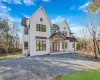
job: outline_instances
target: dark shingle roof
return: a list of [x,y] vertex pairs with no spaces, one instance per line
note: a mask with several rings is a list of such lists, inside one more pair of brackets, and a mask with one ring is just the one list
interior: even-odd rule
[[52,29],[57,28],[55,29],[59,29],[59,26],[55,24],[53,24],[51,28]]
[[26,21],[27,21],[28,18],[24,17],[23,17],[21,21],[21,25],[26,27],[27,25]]

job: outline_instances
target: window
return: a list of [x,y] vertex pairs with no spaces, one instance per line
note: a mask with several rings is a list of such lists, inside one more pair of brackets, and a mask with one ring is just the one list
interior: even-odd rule
[[46,32],[46,25],[42,25],[43,32]]
[[43,18],[40,18],[40,21],[43,22]]
[[66,31],[62,31],[63,35],[66,36],[67,36],[67,32]]
[[28,49],[28,42],[26,42],[28,41],[24,42],[24,50]]
[[66,29],[66,27],[63,28]]
[[67,42],[65,42],[65,49],[67,49]]
[[36,31],[39,31],[40,29],[40,25],[38,24],[36,24]]
[[75,43],[73,43],[73,48],[75,48]]
[[28,35],[28,28],[26,27],[24,27],[24,34],[27,35]]
[[39,51],[46,50],[46,42],[44,41],[36,41],[36,50]]
[[46,32],[46,25],[38,24],[36,24],[36,31]]
[[62,49],[64,49],[64,42],[62,42]]

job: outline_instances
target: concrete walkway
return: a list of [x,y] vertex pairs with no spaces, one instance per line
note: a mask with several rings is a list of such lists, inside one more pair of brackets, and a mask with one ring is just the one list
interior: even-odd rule
[[54,76],[56,76],[62,74],[68,74],[73,72],[80,71],[88,69],[93,69],[100,68],[100,63],[99,61],[91,60],[88,59],[80,56],[76,56],[78,55],[71,53],[67,53],[65,54],[56,54],[50,55],[36,56],[32,57],[20,58],[15,59],[1,60],[0,63],[0,80],[47,80],[47,78]]

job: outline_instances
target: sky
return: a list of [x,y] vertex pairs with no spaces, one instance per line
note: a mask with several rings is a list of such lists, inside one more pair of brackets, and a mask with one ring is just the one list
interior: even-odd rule
[[[73,33],[75,33],[76,37],[77,36],[81,34],[79,33],[81,28],[82,28],[82,25],[83,27],[85,22],[86,24],[87,18],[87,10],[84,8],[88,5],[89,1],[90,0],[0,0],[0,17],[5,17],[5,18],[7,17],[11,23],[12,22],[14,21],[17,22],[19,28],[21,28],[20,22],[22,17],[25,16],[25,17],[29,17],[42,5],[44,8],[49,18],[51,19],[52,23],[57,24],[58,24],[64,20],[66,20],[67,21],[70,28]],[[21,31],[20,34],[21,36]]]

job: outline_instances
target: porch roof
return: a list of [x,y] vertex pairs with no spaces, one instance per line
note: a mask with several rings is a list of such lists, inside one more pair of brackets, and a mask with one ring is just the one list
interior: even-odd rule
[[66,37],[60,32],[59,32],[52,34],[49,38],[51,39],[52,38],[56,35],[58,34],[59,35],[63,37],[63,39],[71,41],[76,41],[78,40],[74,37]]
[[35,36],[37,40],[38,39],[47,39],[47,37]]
[[58,34],[59,35],[63,37],[65,39],[67,38],[60,32],[58,32],[53,34],[48,38],[50,39],[54,37],[54,36]]

